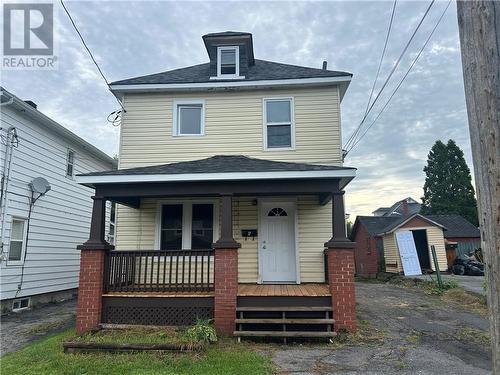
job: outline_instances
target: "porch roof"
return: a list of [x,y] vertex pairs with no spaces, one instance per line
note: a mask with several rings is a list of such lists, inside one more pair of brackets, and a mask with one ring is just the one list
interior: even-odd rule
[[342,188],[346,185],[355,177],[356,168],[300,163],[285,162],[259,159],[240,155],[218,155],[209,158],[192,161],[181,162],[150,166],[90,173],[77,175],[77,182],[85,185],[94,187],[101,184],[161,182],[227,181],[285,179],[339,179],[339,187]]

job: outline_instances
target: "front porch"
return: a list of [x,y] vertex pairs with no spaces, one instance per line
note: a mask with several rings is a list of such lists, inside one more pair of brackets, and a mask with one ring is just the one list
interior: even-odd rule
[[[297,327],[308,324],[308,334],[332,336],[334,329],[355,330],[352,242],[346,238],[343,187],[351,179],[344,168],[320,166],[332,172],[311,176],[303,170],[279,177],[276,172],[242,181],[240,176],[221,176],[209,181],[207,175],[200,173],[197,181],[155,175],[153,182],[148,174],[137,176],[153,167],[158,174],[159,166],[116,171],[116,175],[83,176],[82,182],[95,188],[94,207],[89,241],[79,247],[82,251],[77,331],[82,332],[103,323],[166,325],[186,325],[194,323],[197,318],[212,318],[219,333],[252,336],[257,332],[287,332],[299,335]],[[104,241],[105,209],[108,200],[128,207],[126,239],[133,228],[150,233],[151,229],[142,227],[142,211],[151,206],[149,216],[157,218],[152,250],[137,250],[132,242],[120,242],[120,228],[118,232],[118,250]],[[268,165],[290,168],[321,167],[296,164],[258,161]],[[235,169],[242,167],[229,164],[233,157],[223,158],[224,168]],[[242,211],[248,214],[240,224]],[[293,334],[281,333],[287,338]],[[134,220],[135,213],[141,214]]]

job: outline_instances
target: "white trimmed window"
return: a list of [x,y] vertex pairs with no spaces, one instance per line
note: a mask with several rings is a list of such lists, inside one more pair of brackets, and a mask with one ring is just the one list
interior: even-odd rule
[[224,46],[217,48],[217,78],[234,78],[239,77],[239,46]]
[[69,149],[68,148],[67,156],[66,173],[66,177],[73,177],[74,175],[74,169],[75,153],[73,150]]
[[274,98],[270,99],[264,99],[264,150],[289,150],[294,148],[294,105],[293,98]]
[[158,237],[159,249],[164,250],[197,249],[210,249],[217,236],[218,221],[217,218],[217,207],[215,202],[194,201],[190,202],[179,202],[165,203],[161,204],[159,212],[159,235]]
[[173,118],[174,124],[173,128],[175,136],[197,136],[204,135],[205,119],[204,100],[189,100],[187,101],[174,101],[174,114]]
[[27,224],[25,219],[17,218],[13,218],[12,220],[10,238],[10,242],[8,259],[9,263],[22,263],[25,249],[25,244]]

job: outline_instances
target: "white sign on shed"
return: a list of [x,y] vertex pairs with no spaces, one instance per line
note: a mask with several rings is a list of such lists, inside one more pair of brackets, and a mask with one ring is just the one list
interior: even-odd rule
[[409,276],[418,275],[422,274],[413,235],[411,231],[401,231],[396,233],[397,243],[402,264],[405,275]]

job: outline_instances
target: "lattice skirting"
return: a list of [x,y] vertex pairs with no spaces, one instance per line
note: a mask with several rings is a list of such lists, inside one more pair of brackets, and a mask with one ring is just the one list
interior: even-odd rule
[[196,297],[183,297],[179,298],[173,297],[163,298],[135,297],[103,297],[102,323],[125,324],[152,325],[164,326],[191,325],[195,323],[197,319],[209,319],[213,318],[213,297],[207,297],[200,298]]

